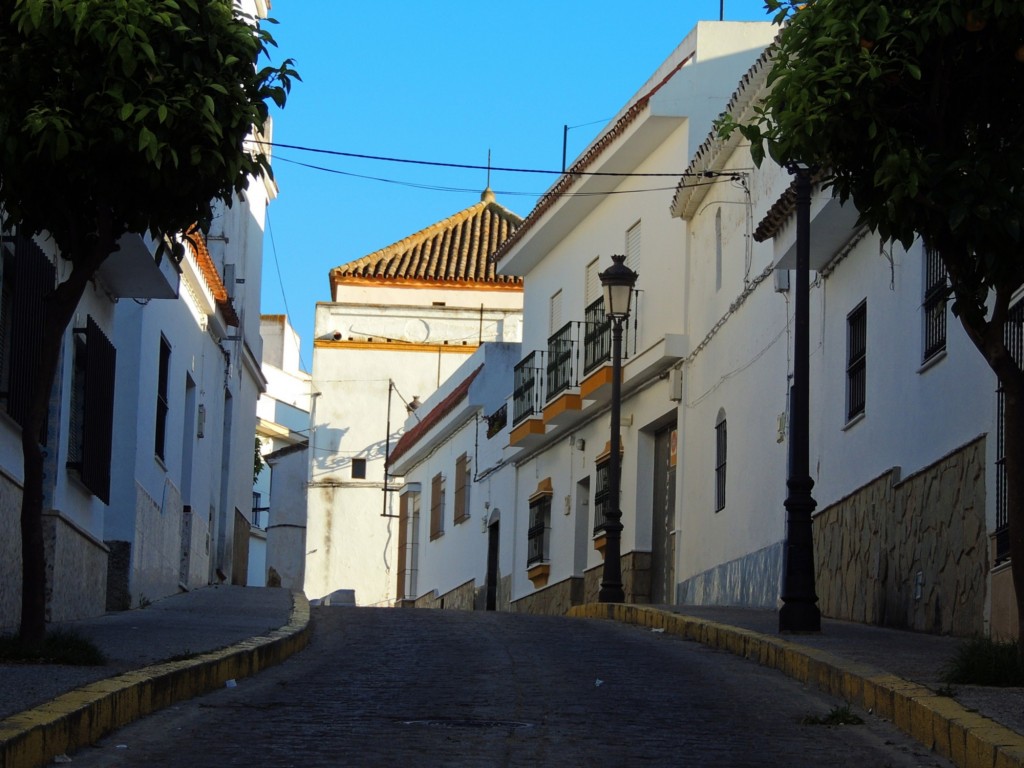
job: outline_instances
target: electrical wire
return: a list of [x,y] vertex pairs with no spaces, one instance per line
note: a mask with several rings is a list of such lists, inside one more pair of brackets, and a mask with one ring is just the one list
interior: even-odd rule
[[[396,180],[383,177],[360,174],[303,162],[276,155],[273,162],[281,162],[327,173],[424,190],[461,193],[479,193],[479,188],[454,187]],[[674,191],[676,186],[670,187],[659,187],[628,190],[616,190],[597,192],[567,192],[562,194],[563,197],[589,197],[594,196],[603,197],[615,195],[649,192]],[[733,181],[734,176],[714,176],[709,180],[686,185],[686,189],[714,184]],[[508,196],[538,197],[545,192],[532,192],[501,190],[494,190],[495,195]]]
[[[266,229],[270,237],[271,247],[280,287],[282,299],[284,304],[286,314],[289,318],[292,317],[289,307],[284,287],[282,275],[275,241],[271,224],[269,205],[266,214]],[[299,357],[300,367],[303,372],[309,372],[305,363],[300,349]]]
[[251,138],[252,143],[278,148],[335,156],[395,163],[449,168],[564,176],[642,177],[668,177],[672,178],[733,176],[733,172],[702,171],[698,172],[662,172],[640,173],[596,171],[587,171],[535,169],[433,161],[356,153],[272,142]]

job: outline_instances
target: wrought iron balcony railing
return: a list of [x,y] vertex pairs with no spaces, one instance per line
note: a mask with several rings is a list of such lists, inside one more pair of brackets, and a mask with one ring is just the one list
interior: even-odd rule
[[584,375],[588,374],[603,363],[610,360],[611,344],[611,322],[605,313],[603,296],[589,305],[585,311],[584,330]]
[[559,394],[578,384],[577,375],[578,363],[577,341],[574,337],[574,327],[579,323],[571,322],[566,324],[548,339],[547,362],[547,400],[551,400]]
[[514,368],[513,411],[513,425],[517,425],[526,418],[542,414],[544,391],[544,352],[535,350],[522,359]]

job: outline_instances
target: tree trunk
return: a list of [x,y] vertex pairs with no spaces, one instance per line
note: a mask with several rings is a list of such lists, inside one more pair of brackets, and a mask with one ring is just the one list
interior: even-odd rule
[[[100,235],[92,237],[69,254],[74,264],[71,275],[44,299],[46,306],[44,330],[38,372],[22,431],[22,446],[24,469],[24,484],[21,515],[22,569],[22,608],[19,636],[25,643],[37,644],[44,639],[46,628],[46,567],[42,520],[44,492],[44,460],[46,449],[38,441],[49,421],[49,402],[60,360],[64,334],[89,282],[102,262],[115,248],[109,223],[101,217]],[[49,450],[57,450],[57,446],[49,446]]]

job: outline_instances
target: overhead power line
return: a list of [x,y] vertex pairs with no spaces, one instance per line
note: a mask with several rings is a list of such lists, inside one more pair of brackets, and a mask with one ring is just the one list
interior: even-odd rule
[[697,172],[623,173],[618,172],[557,170],[507,167],[497,167],[485,165],[433,161],[364,154],[272,142],[253,140],[254,142],[278,148],[335,156],[404,164],[462,169],[550,175],[622,177],[663,177],[676,178],[685,177],[714,178],[724,176],[735,176],[735,172],[702,171]]

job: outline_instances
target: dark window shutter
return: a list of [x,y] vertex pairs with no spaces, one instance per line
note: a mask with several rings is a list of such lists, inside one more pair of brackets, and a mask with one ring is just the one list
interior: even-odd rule
[[84,434],[81,479],[90,490],[105,503],[109,504],[116,353],[115,349],[90,315],[87,325],[87,347],[84,428]]
[[15,276],[16,284],[13,304],[10,377],[7,404],[8,413],[22,426],[27,416],[32,391],[39,369],[45,317],[44,298],[53,291],[55,284],[55,267],[29,236],[18,236],[15,248]]

